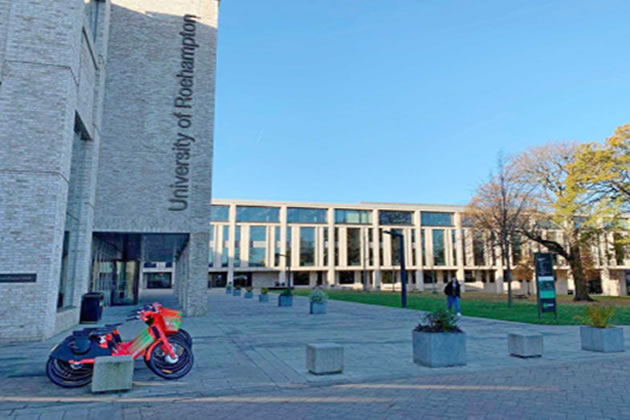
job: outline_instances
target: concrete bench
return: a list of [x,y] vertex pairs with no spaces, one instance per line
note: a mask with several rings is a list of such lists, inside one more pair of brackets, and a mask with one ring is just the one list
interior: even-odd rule
[[508,333],[508,352],[510,355],[524,358],[535,357],[541,357],[543,353],[543,335],[539,333],[527,332],[520,332],[516,333]]
[[91,389],[92,393],[102,392],[128,390],[132,388],[132,384],[134,368],[134,359],[130,356],[106,356],[102,357],[97,357],[94,365]]
[[315,344],[307,344],[306,349],[306,366],[309,372],[319,375],[328,374],[342,373],[344,366],[344,348],[340,345],[332,343],[319,343]]

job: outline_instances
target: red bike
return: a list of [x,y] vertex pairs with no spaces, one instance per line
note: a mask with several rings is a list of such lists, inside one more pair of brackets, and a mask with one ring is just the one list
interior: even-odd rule
[[192,340],[189,334],[181,328],[181,312],[163,307],[158,303],[146,306],[136,312],[127,320],[140,319],[148,325],[132,340],[124,343],[117,328],[121,323],[74,331],[72,335],[67,337],[59,344],[52,349],[46,367],[46,374],[52,382],[63,387],[78,387],[87,385],[91,382],[94,363],[97,357],[130,355],[135,359],[142,356],[146,364],[154,373],[165,379],[178,379],[189,373],[193,365]]

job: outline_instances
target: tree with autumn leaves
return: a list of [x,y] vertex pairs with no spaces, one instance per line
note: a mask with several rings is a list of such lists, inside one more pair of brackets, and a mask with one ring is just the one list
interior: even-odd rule
[[488,231],[491,237],[498,238],[497,244],[502,252],[508,287],[508,302],[511,303],[511,269],[510,260],[512,239],[518,234],[563,257],[569,266],[575,285],[574,300],[592,300],[588,293],[588,278],[585,272],[590,270],[590,249],[602,234],[621,228],[619,222],[623,209],[627,210],[630,202],[630,124],[619,128],[604,145],[563,143],[534,147],[510,159],[500,159],[496,174],[480,186],[468,207],[468,213],[476,229]]

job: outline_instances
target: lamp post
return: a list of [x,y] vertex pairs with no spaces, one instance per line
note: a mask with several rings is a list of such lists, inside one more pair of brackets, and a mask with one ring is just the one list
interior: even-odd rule
[[289,256],[285,254],[278,254],[278,256],[283,257],[285,258],[285,262],[287,267],[287,288],[292,289],[291,280],[290,260],[290,256]]
[[391,238],[398,237],[400,241],[400,247],[401,277],[401,306],[406,309],[407,305],[407,275],[405,265],[404,237],[402,233],[391,231],[384,231],[382,232],[393,236]]

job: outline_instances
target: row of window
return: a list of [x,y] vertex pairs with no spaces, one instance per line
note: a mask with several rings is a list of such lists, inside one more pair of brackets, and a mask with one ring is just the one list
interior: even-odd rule
[[[236,222],[279,222],[280,209],[276,207],[250,206],[236,206]],[[288,207],[287,212],[287,223],[327,223],[327,209]],[[340,224],[372,224],[372,210],[335,209],[334,215],[335,223]],[[407,211],[378,210],[378,217],[380,225],[413,225],[413,212]],[[453,213],[439,212],[421,212],[421,224],[427,226],[453,226]],[[229,221],[229,205],[212,205],[211,221]]]
[[[282,258],[286,258],[290,266],[292,246],[292,227],[286,228],[286,255],[281,254],[281,226],[235,226],[233,267],[241,267],[242,246],[248,247],[248,267],[280,266]],[[345,249],[346,259],[342,264],[340,251],[340,228],[334,228],[334,265],[361,266],[373,266],[375,262],[375,249],[377,250],[380,264],[385,265],[383,239],[389,231],[384,229],[367,229],[347,227],[345,231]],[[298,228],[299,240],[299,266],[329,266],[329,228],[302,226]],[[402,235],[410,246],[409,254],[412,261],[407,261],[407,265],[430,265],[426,255],[427,245],[427,229],[421,229],[421,255],[417,255],[417,244],[416,231],[412,229],[390,229],[395,236],[391,242],[391,254],[387,260],[390,265],[401,266],[401,244],[398,235]],[[432,263],[436,266],[457,265],[459,264],[457,252],[457,237],[455,229],[431,229]],[[471,232],[461,229],[460,235],[464,252],[462,256],[465,266],[482,266],[498,264],[497,257],[491,249],[488,254],[488,245],[483,236],[477,233],[470,239]],[[229,225],[212,225],[210,231],[210,266],[215,266],[215,253],[219,259],[216,266],[229,267],[229,251],[230,229]],[[519,260],[521,253],[520,242],[515,242],[513,249],[515,260]],[[242,245],[242,229],[249,229],[249,243]],[[316,257],[317,244],[321,242],[322,256]],[[215,241],[215,229],[222,232],[218,242]],[[273,253],[273,258],[266,259],[268,250]],[[450,251],[450,260],[446,255]]]

